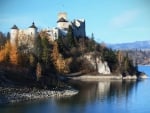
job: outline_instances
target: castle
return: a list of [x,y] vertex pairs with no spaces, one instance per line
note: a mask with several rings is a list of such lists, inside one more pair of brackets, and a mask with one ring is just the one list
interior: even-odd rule
[[66,36],[69,26],[73,27],[72,28],[74,37],[84,37],[86,36],[85,29],[85,20],[83,19],[75,19],[74,21],[70,21],[70,23],[67,19],[67,13],[63,12],[59,13],[58,16],[57,27],[56,27],[52,29],[48,29],[47,31],[50,36],[51,36],[51,40],[55,40],[58,39],[59,36],[64,37]]
[[35,40],[38,35],[37,28],[34,23],[34,21],[31,26],[28,26],[30,27],[24,30],[20,29],[15,25],[11,28],[10,35],[10,43],[14,45],[15,44],[17,43],[18,46],[27,46],[29,48],[33,48],[33,44]]
[[[74,37],[84,37],[86,36],[85,29],[85,20],[83,19],[76,19],[73,21],[68,21],[67,18],[67,13],[63,12],[62,12],[58,14],[57,27],[50,29],[46,29],[45,31],[47,32],[49,40],[53,41],[57,39],[59,38],[57,37],[65,37],[68,31],[69,26],[73,27],[72,28]],[[23,29],[19,29],[15,24],[11,29],[10,34],[10,40],[11,44],[16,44],[16,42],[18,46],[20,46],[24,45],[28,47],[29,48],[33,48],[34,44],[34,42],[36,38],[38,35],[38,28],[35,26],[34,21],[31,26],[30,25],[27,29],[21,30]]]

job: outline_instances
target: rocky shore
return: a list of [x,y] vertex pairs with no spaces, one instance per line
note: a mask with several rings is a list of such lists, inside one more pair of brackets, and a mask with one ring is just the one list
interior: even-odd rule
[[12,88],[0,87],[0,104],[4,104],[13,103],[25,101],[34,100],[47,98],[52,97],[61,97],[70,96],[74,95],[78,93],[78,91],[73,89],[59,90],[47,90],[43,89],[31,88]]

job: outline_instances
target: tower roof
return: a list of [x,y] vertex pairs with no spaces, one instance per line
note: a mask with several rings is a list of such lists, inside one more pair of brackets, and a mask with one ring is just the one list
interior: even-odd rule
[[14,25],[10,28],[13,29],[17,29],[19,28],[15,25]]
[[57,23],[60,22],[69,22],[67,20],[62,17],[57,21]]
[[31,26],[28,27],[30,28],[37,28],[34,23],[34,21]]

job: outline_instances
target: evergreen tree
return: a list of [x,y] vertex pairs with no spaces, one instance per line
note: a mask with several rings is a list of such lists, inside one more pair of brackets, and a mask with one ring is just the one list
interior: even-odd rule
[[111,72],[116,72],[117,71],[119,66],[116,54],[115,53],[112,49],[105,48],[103,51],[103,58],[101,58],[105,61],[107,61],[110,68]]
[[4,46],[6,42],[6,40],[5,36],[1,31],[0,34],[0,46]]
[[50,56],[49,53],[50,55],[49,48],[49,42],[47,38],[42,38],[42,58],[41,56],[42,60],[46,66],[48,66],[48,62],[50,58],[48,57]]
[[64,53],[64,46],[63,41],[61,36],[59,36],[57,40],[58,45],[59,49],[60,52],[63,53]]
[[69,26],[68,31],[66,38],[67,38],[68,46],[70,48],[75,47],[75,42],[73,32],[73,30],[71,26]]
[[56,60],[58,59],[59,55],[58,45],[57,42],[54,42],[53,45],[52,54],[51,55],[54,65],[56,64]]
[[25,53],[18,51],[18,65],[24,67],[28,67],[33,66],[31,62],[31,54],[27,53]]
[[10,40],[10,33],[8,31],[7,36],[7,40]]
[[95,50],[96,43],[94,39],[94,34],[92,32],[91,39],[89,39],[88,44],[88,51],[90,52]]
[[38,58],[38,62],[39,61],[42,55],[42,44],[40,35],[35,39],[35,43],[34,46],[35,44],[34,48],[34,52],[35,56]]
[[56,69],[59,73],[64,73],[68,72],[69,69],[67,65],[66,66],[66,61],[65,60],[59,52],[58,46],[57,42],[54,42],[52,53],[51,55],[53,63]]

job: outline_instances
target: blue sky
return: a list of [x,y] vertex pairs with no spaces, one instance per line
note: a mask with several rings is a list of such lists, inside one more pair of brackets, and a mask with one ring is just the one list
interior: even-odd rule
[[94,33],[95,40],[99,42],[112,43],[118,43],[138,41],[146,40],[150,40],[150,0],[0,0],[0,31],[4,32],[5,33],[9,31],[12,26],[12,25],[16,24],[19,28],[24,29],[30,26],[33,20],[39,29],[50,27],[49,28],[55,27],[56,26],[57,16],[58,12],[67,12],[68,16],[68,20],[83,18],[86,20],[86,32],[87,36],[91,36],[92,33]]

